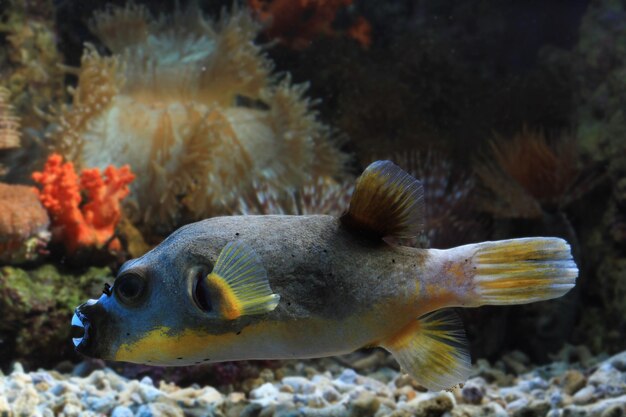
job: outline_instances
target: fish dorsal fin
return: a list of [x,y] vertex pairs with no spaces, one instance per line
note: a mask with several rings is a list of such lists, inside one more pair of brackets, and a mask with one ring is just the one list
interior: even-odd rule
[[427,315],[411,323],[398,334],[383,342],[382,346],[392,354],[404,370],[420,384],[429,389],[434,390],[448,389],[466,380],[471,370],[471,362],[464,331],[460,319],[451,311],[439,311]]
[[251,248],[240,242],[230,242],[221,251],[212,272],[205,278],[212,304],[216,307],[217,312],[225,319],[232,320],[244,315],[252,315],[265,313],[275,309],[280,299],[279,295],[273,293],[269,285],[267,274],[260,258]]
[[341,220],[344,225],[352,230],[377,237],[414,238],[422,232],[424,224],[424,195],[422,183],[407,173],[390,161],[376,161],[368,166],[358,180],[347,213],[342,216]]

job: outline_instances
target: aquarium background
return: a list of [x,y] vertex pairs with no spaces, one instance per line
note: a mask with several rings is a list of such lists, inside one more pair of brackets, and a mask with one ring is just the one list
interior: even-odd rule
[[[69,323],[74,306],[98,295],[124,261],[142,255],[179,226],[210,216],[245,214],[341,214],[347,207],[355,178],[372,160],[389,158],[424,182],[427,220],[424,236],[410,245],[448,248],[472,242],[529,236],[559,236],[570,242],[580,271],[576,288],[561,299],[528,305],[459,310],[468,332],[473,360],[487,360],[506,376],[563,360],[591,366],[626,349],[626,2],[611,0],[584,1],[252,0],[245,2],[0,0],[0,305],[0,368],[6,373],[42,369],[81,374],[108,366],[125,377],[170,381],[183,386],[209,383],[225,392],[250,389],[265,371],[288,369],[340,372],[346,367],[364,374],[398,366],[381,351],[367,350],[336,359],[293,363],[265,362],[228,363],[192,368],[161,369],[85,360],[72,351]],[[623,379],[615,396],[626,393]]]

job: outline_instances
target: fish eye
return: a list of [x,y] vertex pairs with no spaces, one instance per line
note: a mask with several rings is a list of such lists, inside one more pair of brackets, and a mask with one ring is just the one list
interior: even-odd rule
[[147,292],[147,283],[145,278],[141,275],[134,273],[127,273],[116,279],[113,287],[113,291],[117,299],[123,304],[130,306],[136,305],[144,299]]

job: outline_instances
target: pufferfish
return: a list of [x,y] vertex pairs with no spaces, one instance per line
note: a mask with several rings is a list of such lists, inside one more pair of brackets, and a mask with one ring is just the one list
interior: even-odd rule
[[123,265],[111,289],[107,285],[101,297],[77,307],[72,322],[75,348],[82,354],[103,359],[154,365],[183,365],[240,360],[310,358],[344,354],[365,347],[381,346],[393,355],[405,371],[428,389],[446,389],[466,380],[472,367],[462,324],[449,307],[522,304],[560,297],[574,287],[578,271],[568,244],[563,239],[540,237],[477,243],[446,250],[409,248],[393,243],[420,235],[424,221],[422,184],[390,161],[377,161],[368,166],[358,180],[348,210],[341,218],[325,215],[274,215],[215,217],[179,228],[150,252]]

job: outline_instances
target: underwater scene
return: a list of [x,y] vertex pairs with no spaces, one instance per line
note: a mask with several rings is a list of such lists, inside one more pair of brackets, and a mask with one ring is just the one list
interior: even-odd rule
[[321,417],[626,417],[626,0],[174,0],[0,0],[0,417],[102,416]]

